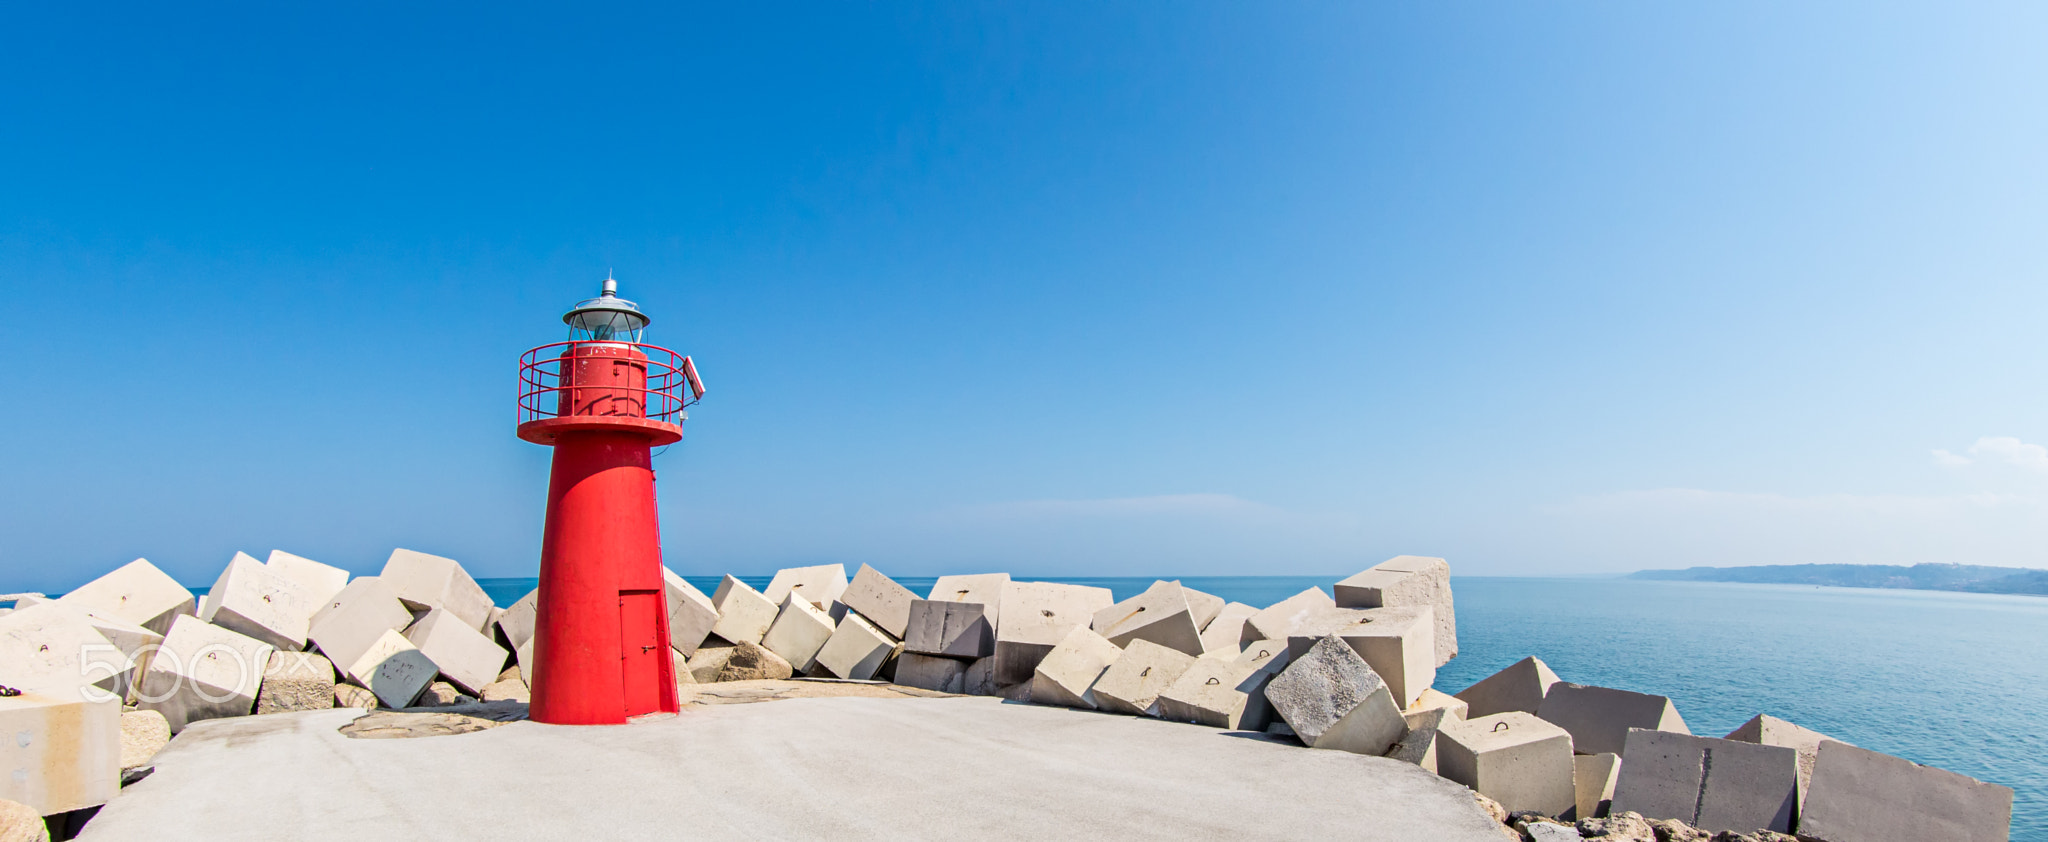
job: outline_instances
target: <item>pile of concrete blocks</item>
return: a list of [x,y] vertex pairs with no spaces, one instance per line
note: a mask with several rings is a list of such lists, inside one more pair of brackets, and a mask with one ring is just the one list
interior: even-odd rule
[[992,689],[997,627],[1000,622],[1002,596],[1011,579],[1007,573],[940,576],[924,598],[910,601],[902,650],[895,667],[894,680],[897,684],[942,692],[967,693],[971,687],[985,693]]

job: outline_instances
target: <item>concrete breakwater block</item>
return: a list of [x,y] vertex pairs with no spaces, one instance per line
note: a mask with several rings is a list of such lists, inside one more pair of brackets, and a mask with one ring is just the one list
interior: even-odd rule
[[1628,732],[1620,772],[1612,798],[1612,811],[1631,811],[1653,819],[1678,819],[1706,832],[1733,831],[1742,834],[1761,829],[1791,833],[1796,808],[1797,756],[1793,749],[1639,728]]
[[185,615],[176,619],[161,648],[151,660],[137,691],[138,708],[155,710],[163,714],[175,734],[191,723],[207,719],[249,715],[275,647],[262,641]]
[[129,772],[148,765],[150,761],[172,738],[167,720],[158,711],[144,710],[133,710],[120,713],[120,748],[118,765],[124,777]]
[[900,640],[906,635],[910,603],[917,598],[914,593],[869,565],[863,564],[840,597],[842,603],[865,618],[877,628]]
[[1797,829],[1801,838],[1829,842],[1915,842],[1922,839],[1949,842],[2005,842],[2009,837],[2014,793],[2013,789],[1832,740],[1824,740],[1817,749],[1811,789],[1805,800]]
[[1254,614],[1245,623],[1240,632],[1240,640],[1246,643],[1268,639],[1285,641],[1296,636],[1318,639],[1336,629],[1355,622],[1365,616],[1364,610],[1339,608],[1319,589],[1311,588]]
[[1407,732],[1384,754],[1388,758],[1414,764],[1433,773],[1438,771],[1436,739],[1442,723],[1447,720],[1456,721],[1445,707],[1433,707],[1402,713]]
[[985,574],[951,575],[937,578],[927,595],[926,600],[937,602],[971,603],[983,606],[983,613],[992,632],[1000,623],[1000,609],[1002,593],[1011,581],[1008,573],[990,573]]
[[376,709],[380,703],[375,694],[366,688],[353,684],[337,683],[335,687],[334,708],[351,708]]
[[1265,688],[1265,697],[1305,746],[1381,756],[1406,732],[1405,721],[1386,684],[1350,646],[1337,637],[1325,637],[1288,664]]
[[0,799],[26,805],[44,816],[104,804],[119,791],[122,741],[121,706],[118,700],[87,701],[74,694],[58,696],[27,692],[0,701],[0,777]]
[[711,598],[668,568],[663,567],[663,573],[671,643],[672,648],[686,657],[694,653],[711,633],[719,616]]
[[799,593],[805,601],[822,610],[829,610],[834,602],[838,600],[849,585],[843,563],[778,570],[768,585],[761,593],[766,599],[779,606],[792,593]]
[[1160,693],[1170,687],[1194,664],[1197,657],[1144,640],[1133,640],[1092,686],[1093,698],[1099,709],[1135,715],[1144,715],[1151,709]]
[[398,631],[384,631],[372,644],[346,671],[350,679],[370,690],[385,708],[408,708],[428,687],[439,673],[438,666]]
[[1765,715],[1758,715],[1730,732],[1725,738],[1730,740],[1791,748],[1798,753],[1800,798],[1802,803],[1811,786],[1811,777],[1819,745],[1822,741],[1834,738],[1781,719]]
[[1467,719],[1512,711],[1536,714],[1551,687],[1561,680],[1544,662],[1532,656],[1517,662],[1457,693],[1455,697],[1467,703],[1469,707]]
[[324,604],[341,591],[349,581],[351,574],[346,570],[280,550],[272,550],[265,562],[265,567],[278,575],[296,582],[315,604]]
[[1030,683],[1031,702],[1038,704],[1093,709],[1097,706],[1092,693],[1092,686],[1122,653],[1122,649],[1089,628],[1077,627],[1072,631],[1041,660]]
[[910,607],[907,634],[904,640],[905,651],[924,655],[966,659],[975,659],[994,655],[994,630],[988,616],[991,606],[977,602],[959,602],[914,600]]
[[480,633],[487,629],[494,603],[476,581],[455,560],[401,548],[393,551],[378,577],[414,612],[443,608]]
[[1340,582],[1333,588],[1337,606],[1351,608],[1431,607],[1436,625],[1434,666],[1440,667],[1456,655],[1458,650],[1453,596],[1449,581],[1449,564],[1442,558],[1414,556],[1397,556]]
[[1572,734],[1575,750],[1584,753],[1617,753],[1627,756],[1624,750],[1631,729],[1645,729],[1683,734],[1691,733],[1668,697],[1617,689],[1560,682],[1550,687],[1537,711],[1539,717],[1562,727]]
[[1157,581],[1141,594],[1097,611],[1091,622],[1092,629],[1118,647],[1127,646],[1134,640],[1144,640],[1193,656],[1199,656],[1203,652],[1199,628],[1184,589],[1176,582]]
[[1004,584],[1000,601],[994,649],[993,679],[1000,687],[1029,682],[1040,661],[1075,628],[1089,626],[1096,612],[1114,604],[1111,590],[1100,587],[1040,582],[1011,582]]
[[1245,642],[1241,637],[1245,622],[1258,612],[1258,608],[1242,603],[1232,602],[1224,605],[1216,616],[1202,630],[1200,638],[1205,656],[1233,659],[1240,653]]
[[278,650],[273,652],[264,670],[254,708],[256,715],[295,711],[327,709],[335,705],[336,673],[329,659],[317,653]]
[[1271,710],[1264,697],[1264,688],[1276,672],[1287,664],[1285,648],[1275,645],[1242,653],[1242,657],[1229,659],[1206,655],[1196,659],[1172,685],[1160,692],[1150,713],[1163,719],[1201,724],[1224,729],[1262,731],[1270,724]]
[[163,637],[152,630],[120,620],[97,617],[61,600],[42,600],[19,610],[19,614],[0,617],[0,677],[13,686],[59,695],[63,690],[91,686],[126,699]]
[[167,634],[175,616],[196,614],[197,600],[189,590],[145,559],[139,558],[67,593],[58,600],[93,615],[122,621],[147,628],[161,635]]
[[[539,589],[530,591],[501,612],[496,615],[494,622],[498,635],[511,650],[515,651],[534,637],[537,623]],[[715,623],[716,609],[713,609]]]
[[1438,773],[1500,803],[1508,812],[1531,810],[1555,817],[1576,808],[1572,736],[1562,728],[1524,712],[1512,711],[1454,721],[1446,719],[1439,727],[1437,742]]
[[829,638],[817,653],[815,660],[817,667],[834,677],[858,680],[871,680],[898,650],[898,641],[856,612],[849,612],[837,625]]
[[972,663],[966,660],[921,654],[905,651],[898,656],[894,684],[945,693],[964,693],[966,672]]
[[1615,792],[1621,766],[1621,756],[1610,753],[1574,756],[1575,819],[1599,817],[1607,814]]
[[713,604],[720,614],[712,633],[730,643],[759,643],[780,613],[780,605],[733,576],[727,574],[713,595]]
[[835,627],[832,617],[812,602],[801,590],[793,589],[785,596],[775,621],[762,638],[761,645],[790,663],[797,674],[807,673],[815,663],[817,654],[831,637]]
[[1313,636],[1296,635],[1289,638],[1289,650],[1297,657],[1322,637],[1337,636],[1358,653],[1388,685],[1398,705],[1405,708],[1415,703],[1435,680],[1434,611],[1427,606],[1418,608],[1391,608],[1359,610],[1356,617],[1345,624],[1321,631]]
[[509,653],[495,642],[443,607],[427,612],[404,631],[404,637],[435,665],[441,676],[467,694],[477,695],[483,687],[495,682],[505,666]]
[[1199,632],[1206,630],[1226,605],[1226,601],[1220,597],[1187,587],[1178,580],[1173,580],[1172,584],[1179,586],[1189,606],[1192,618]]
[[385,633],[403,630],[413,623],[413,615],[380,577],[360,577],[352,581],[330,600],[312,619],[308,633],[309,640],[344,674],[374,646]]
[[1431,688],[1425,688],[1419,697],[1405,709],[1403,713],[1411,713],[1423,710],[1440,708],[1445,710],[1450,717],[1456,719],[1469,718],[1469,705],[1463,701]]
[[317,600],[298,582],[271,569],[248,555],[238,552],[216,580],[201,604],[199,619],[259,640],[281,649],[302,649],[306,642],[312,617],[325,603]]

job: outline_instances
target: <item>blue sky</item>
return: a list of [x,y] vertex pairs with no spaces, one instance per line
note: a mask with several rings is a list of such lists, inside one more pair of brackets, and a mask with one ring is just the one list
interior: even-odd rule
[[456,556],[481,575],[529,575],[536,565],[549,452],[512,436],[516,358],[563,335],[558,315],[611,271],[656,319],[648,339],[695,356],[711,389],[682,444],[659,457],[667,557],[684,573],[760,572],[795,563],[868,562],[901,575],[1004,569],[1023,575],[1344,574],[1396,553],[1443,555],[1466,574],[1577,574],[1696,564],[1952,561],[2048,567],[2048,306],[2047,8],[2037,4],[907,4],[725,8],[122,6],[14,9],[0,35],[0,291],[12,323],[0,336],[16,410],[0,415],[0,589],[62,590],[138,555],[203,585],[235,550],[283,549],[368,572],[396,545]]

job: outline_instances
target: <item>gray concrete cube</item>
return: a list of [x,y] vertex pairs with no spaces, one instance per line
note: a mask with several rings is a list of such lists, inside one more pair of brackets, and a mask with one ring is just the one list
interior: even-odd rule
[[1004,584],[999,606],[994,653],[994,680],[1000,687],[1029,682],[1039,662],[1075,628],[1090,625],[1096,612],[1113,604],[1112,592],[1107,588],[1042,582],[1011,582]]
[[385,631],[373,643],[345,672],[350,679],[372,691],[385,708],[409,708],[431,684],[439,673],[438,666],[398,631]]
[[1346,643],[1332,635],[1316,642],[1307,652],[1295,658],[1265,687],[1265,697],[1306,746],[1382,756],[1403,734],[1406,728],[1400,709],[1383,679]]
[[1436,741],[1437,733],[1444,721],[1458,721],[1448,716],[1448,708],[1433,707],[1402,714],[1407,731],[1384,755],[1388,758],[1414,764],[1427,771],[1434,773],[1438,771]]
[[196,614],[197,601],[192,592],[146,560],[139,558],[64,595],[59,600],[93,615],[141,626],[162,635],[167,634],[175,616]]
[[917,598],[914,593],[869,565],[863,564],[839,599],[845,605],[865,618],[877,628],[900,640],[906,635],[910,603]]
[[1453,596],[1449,580],[1449,564],[1442,558],[1411,556],[1397,556],[1340,582],[1334,588],[1336,605],[1349,608],[1432,607],[1435,624],[1436,657],[1433,666],[1442,666],[1458,652]]
[[984,606],[984,614],[992,632],[999,625],[1001,598],[1011,579],[1008,573],[991,573],[941,576],[936,579],[926,598],[930,601],[973,603]]
[[914,600],[911,604],[904,646],[906,652],[971,660],[994,655],[994,632],[987,615],[991,607],[981,603]]
[[162,712],[175,734],[197,720],[250,715],[274,647],[258,639],[200,621],[194,617],[178,617],[145,672],[136,695],[138,708]]
[[959,659],[926,655],[905,651],[897,657],[894,684],[947,693],[963,693],[965,689],[965,674],[972,662]]
[[1575,819],[1600,817],[1607,815],[1615,792],[1621,766],[1621,756],[1611,753],[1599,753],[1574,757]]
[[1791,833],[1796,810],[1797,756],[1793,749],[1633,727],[1627,734],[1620,773],[1610,802],[1613,812],[1631,811],[1653,819],[1677,819],[1709,833],[1728,831],[1745,834],[1759,829]]
[[309,627],[308,638],[344,674],[387,632],[403,630],[413,622],[413,615],[380,577],[358,577],[337,594],[315,615]]
[[1178,580],[1174,580],[1173,584],[1181,586],[1182,592],[1189,605],[1191,614],[1198,631],[1205,631],[1226,605],[1226,601],[1220,597],[1187,587]]
[[1289,638],[1289,651],[1298,655],[1320,638],[1333,635],[1343,640],[1367,662],[1387,683],[1398,705],[1405,708],[1413,704],[1435,680],[1434,618],[1430,607],[1410,608],[1361,609],[1354,620],[1311,637],[1298,635]]
[[1811,791],[1806,798],[1798,828],[1799,837],[1824,842],[1919,842],[1926,839],[1947,842],[2004,842],[2009,838],[2014,791],[2005,786],[1977,781],[1965,776],[1831,740],[1824,740],[1817,749]]
[[1319,588],[1311,588],[1258,611],[1246,620],[1240,632],[1240,641],[1247,644],[1261,640],[1285,640],[1297,634],[1305,634],[1304,625],[1313,619],[1325,617],[1336,607],[1334,601]]
[[831,616],[812,602],[800,587],[789,591],[782,604],[775,621],[763,636],[761,645],[790,663],[796,674],[806,674],[815,663],[817,654],[833,634],[835,624]]
[[1811,785],[1811,776],[1820,742],[1834,738],[1781,719],[1765,715],[1758,715],[1729,733],[1725,739],[1791,748],[1798,752],[1800,798],[1802,802]]
[[891,636],[867,620],[864,616],[854,611],[841,619],[815,657],[816,666],[833,677],[858,680],[871,680],[887,661],[895,655],[900,644]]
[[1536,714],[1551,687],[1559,682],[1558,676],[1538,658],[1527,657],[1453,695],[1469,705],[1467,719],[1513,711]]
[[1566,730],[1526,712],[1512,711],[1459,720],[1442,720],[1437,735],[1438,773],[1500,803],[1508,812],[1530,810],[1556,817],[1576,808],[1572,737]]
[[1200,638],[1205,656],[1222,658],[1226,660],[1234,659],[1241,651],[1245,641],[1241,637],[1245,623],[1260,609],[1243,603],[1231,602],[1223,606],[1217,615],[1202,630]]
[[720,615],[709,597],[671,570],[663,567],[671,646],[686,657],[694,653],[711,633]]
[[486,632],[494,604],[484,590],[455,560],[404,549],[394,549],[378,577],[412,610],[418,612],[439,608],[446,609],[475,631]]
[[1637,728],[1684,734],[1691,733],[1668,697],[1617,689],[1560,682],[1550,687],[1537,712],[1538,716],[1563,728],[1572,734],[1575,749],[1583,754],[1615,753],[1624,755],[1630,729]]
[[[523,596],[496,616],[495,623],[499,634],[508,647],[515,651],[534,637],[536,628],[539,590],[536,588]],[[715,617],[717,612],[714,606],[713,611]]]
[[1117,646],[1128,646],[1133,640],[1145,640],[1196,657],[1203,653],[1200,631],[1184,589],[1175,582],[1157,581],[1141,594],[1097,611],[1092,619],[1091,628]]
[[1133,640],[1092,686],[1093,697],[1098,709],[1135,715],[1144,715],[1151,709],[1159,694],[1168,688],[1195,663],[1196,657],[1144,640]]

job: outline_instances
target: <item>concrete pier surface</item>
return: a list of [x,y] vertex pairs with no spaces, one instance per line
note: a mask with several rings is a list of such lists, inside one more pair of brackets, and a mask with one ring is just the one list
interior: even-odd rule
[[86,842],[132,840],[597,839],[1275,839],[1337,838],[1391,842],[1499,842],[1504,836],[1462,787],[1399,761],[1278,744],[1257,736],[1192,725],[974,698],[873,698],[843,697],[686,707],[680,715],[621,726],[560,727],[520,721],[469,733],[396,739],[358,739],[339,730],[367,711],[342,709],[208,721],[191,727],[155,758],[155,772],[123,790],[83,830]]

